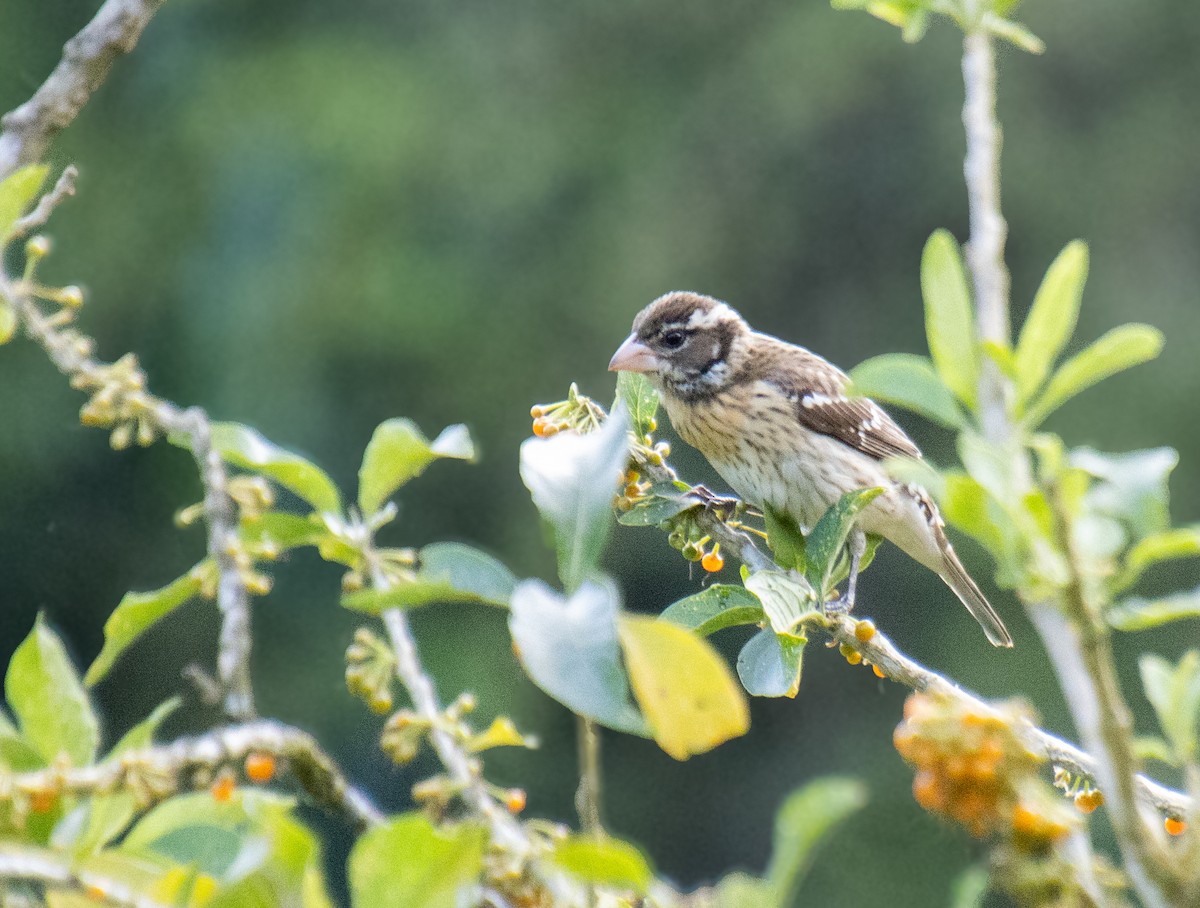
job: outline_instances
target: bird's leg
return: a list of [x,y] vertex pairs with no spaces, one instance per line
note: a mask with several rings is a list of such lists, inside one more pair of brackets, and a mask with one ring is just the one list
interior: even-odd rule
[[851,532],[849,539],[850,567],[847,583],[847,591],[845,595],[836,600],[826,603],[826,613],[847,614],[853,609],[855,602],[857,580],[859,574],[861,561],[866,549],[866,535],[862,529],[855,527]]
[[717,514],[721,519],[726,519],[734,514],[741,502],[738,498],[718,496],[701,483],[692,487],[687,494],[698,500],[705,509]]

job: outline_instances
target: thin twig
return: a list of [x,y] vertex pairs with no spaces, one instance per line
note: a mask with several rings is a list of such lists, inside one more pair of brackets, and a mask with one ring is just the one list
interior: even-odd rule
[[121,908],[168,908],[165,904],[135,892],[128,884],[94,872],[73,866],[70,854],[12,843],[0,844],[0,887],[8,881],[24,881],[46,889],[65,890],[85,896],[89,902]]
[[[138,389],[126,395],[131,399],[136,395],[137,413],[164,434],[186,439],[199,468],[204,492],[204,513],[208,528],[207,549],[218,570],[217,603],[223,618],[219,644],[218,673],[224,697],[224,710],[231,719],[242,721],[254,717],[254,701],[249,669],[251,642],[249,591],[235,556],[240,545],[236,508],[228,493],[229,476],[219,454],[211,447],[211,425],[204,411],[196,407],[185,409]],[[91,357],[92,341],[73,330],[63,327],[42,311],[26,282],[0,273],[0,294],[11,301],[28,335],[45,350],[53,363],[77,387],[93,389],[103,386],[113,365]]]
[[[430,677],[425,671],[406,615],[402,610],[393,608],[384,611],[382,616],[396,660],[396,676],[408,692],[417,713],[431,723],[431,742],[450,779],[459,787],[464,803],[490,827],[493,842],[522,854],[529,851],[530,843],[520,824],[494,799],[482,778],[478,762],[469,756],[459,742],[443,726],[443,710]],[[389,584],[383,573],[375,569],[372,573],[373,584],[379,589],[386,589]]]
[[580,782],[576,795],[576,807],[582,830],[588,834],[599,836],[603,834],[603,824],[601,808],[602,798],[602,777],[600,759],[600,738],[599,729],[594,721],[583,716],[577,716],[577,732],[580,774]]
[[132,51],[143,31],[165,0],[107,0],[91,21],[65,45],[62,59],[30,99],[0,119],[0,179],[23,165],[41,160],[56,134],[71,124],[93,93],[104,81],[115,59],[120,55]]
[[41,197],[33,210],[16,221],[9,236],[9,241],[25,236],[44,225],[57,207],[68,197],[75,195],[78,170],[74,165],[68,165],[61,173],[53,188]]
[[124,789],[138,795],[146,808],[181,791],[207,785],[221,768],[242,762],[249,754],[268,754],[277,758],[316,804],[347,816],[361,829],[381,823],[383,815],[362,793],[349,784],[341,770],[308,733],[273,720],[260,720],[249,723],[218,728],[201,735],[125,752],[117,758],[86,767],[58,767],[1,776],[0,803],[17,793],[44,791],[88,797]]

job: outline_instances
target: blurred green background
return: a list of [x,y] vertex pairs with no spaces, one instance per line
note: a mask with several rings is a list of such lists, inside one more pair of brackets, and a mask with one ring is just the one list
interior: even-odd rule
[[[314,458],[349,488],[373,426],[389,416],[410,415],[430,433],[464,420],[483,451],[479,466],[439,465],[405,491],[392,539],[405,545],[452,537],[487,547],[523,575],[554,576],[515,463],[532,402],[559,399],[572,379],[603,400],[613,391],[606,362],[642,304],[669,288],[693,288],[730,300],[757,327],[810,346],[846,367],[879,352],[924,350],[917,267],[923,240],[939,225],[965,235],[958,35],[943,23],[914,48],[878,20],[799,0],[581,3],[173,0],[52,152],[53,163],[81,166],[80,195],[52,223],[57,248],[45,276],[88,289],[82,321],[106,358],[136,350],[159,393],[242,422]],[[1031,2],[1021,12],[1049,48],[1041,58],[1002,48],[1000,102],[1015,308],[1021,314],[1047,264],[1072,237],[1092,243],[1092,270],[1078,338],[1088,341],[1122,320],[1146,320],[1166,330],[1164,357],[1083,396],[1050,421],[1073,442],[1112,451],[1169,444],[1183,455],[1173,486],[1176,520],[1200,515],[1196,283],[1200,277],[1200,194],[1195,177],[1200,6],[1181,2],[1096,0],[1086,4]],[[945,905],[954,876],[983,853],[973,841],[922,813],[910,799],[911,775],[889,744],[904,693],[819,648],[811,652],[798,700],[755,702],[750,735],[681,765],[643,741],[606,734],[607,809],[612,830],[643,845],[666,876],[688,886],[766,863],[773,812],[786,792],[811,777],[840,772],[868,780],[872,805],[826,851],[801,894],[804,905]],[[192,463],[169,445],[112,455],[105,435],[75,423],[80,399],[27,341],[0,349],[0,569],[4,573],[0,649],[5,659],[44,609],[85,664],[99,651],[103,619],[127,590],[158,587],[201,557],[202,531],[173,529],[172,512],[200,497]],[[410,783],[433,766],[393,769],[374,747],[381,722],[344,691],[342,655],[357,620],[337,607],[338,573],[306,552],[279,566],[277,590],[256,605],[254,669],[261,711],[312,730],[388,808],[404,807]],[[505,710],[545,742],[538,753],[499,753],[487,762],[495,782],[529,787],[530,814],[572,820],[573,721],[521,676],[498,611],[448,608],[415,616],[421,644],[445,698],[471,687],[485,717]],[[938,580],[890,550],[864,578],[859,604],[909,652],[986,695],[1026,694],[1056,731],[1072,733],[1045,656],[1010,594],[994,596],[1018,641],[1014,652],[995,651]],[[216,623],[212,608],[196,603],[147,637],[96,691],[112,737],[182,686],[179,670],[194,660],[211,665]],[[97,4],[75,0],[8,0],[0,5],[0,109],[25,100]],[[622,528],[608,559],[633,609],[656,611],[700,584],[657,532]],[[1117,643],[1141,724],[1148,721],[1132,667],[1139,646],[1176,656],[1194,624]],[[953,457],[950,436],[912,416],[902,420],[936,462]],[[676,444],[687,477],[720,484],[704,463]],[[172,733],[202,727],[216,718],[198,707],[175,720]],[[1156,574],[1163,586],[1195,581],[1194,565]],[[337,862],[349,833],[323,820]],[[976,574],[989,575],[978,549],[963,543]]]

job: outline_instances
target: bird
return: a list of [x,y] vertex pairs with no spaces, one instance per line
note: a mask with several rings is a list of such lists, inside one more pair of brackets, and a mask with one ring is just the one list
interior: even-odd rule
[[874,400],[853,394],[849,377],[832,363],[805,348],[756,331],[727,303],[693,291],[673,291],[656,298],[635,317],[632,332],[612,357],[609,370],[644,373],[657,390],[672,425],[683,440],[700,451],[738,495],[752,505],[786,515],[808,529],[847,492],[880,486],[885,490],[860,513],[850,540],[851,569],[843,608],[853,608],[859,564],[869,532],[889,540],[917,562],[937,573],[973,616],[995,646],[1011,647],[1012,639],[1000,617],[964,567],[946,533],[945,524],[932,497],[919,485],[892,478],[884,462],[890,457],[922,458],[920,450],[904,431]]

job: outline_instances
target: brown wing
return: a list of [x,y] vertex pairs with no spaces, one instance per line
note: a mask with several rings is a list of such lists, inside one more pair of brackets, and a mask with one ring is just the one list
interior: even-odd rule
[[759,362],[768,368],[762,369],[761,379],[778,387],[794,404],[798,420],[808,429],[835,438],[865,455],[881,460],[893,456],[921,457],[921,452],[900,426],[878,405],[868,398],[847,396],[848,377],[829,362],[805,349],[772,339],[773,353]]

